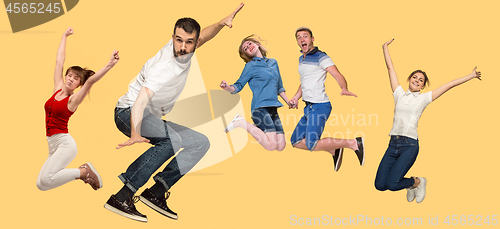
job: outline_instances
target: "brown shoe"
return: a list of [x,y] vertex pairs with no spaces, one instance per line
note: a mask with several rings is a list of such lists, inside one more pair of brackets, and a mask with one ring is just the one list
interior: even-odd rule
[[86,183],[90,184],[93,189],[96,190],[97,190],[103,186],[102,180],[99,174],[90,162],[82,165],[79,167],[85,169],[85,173],[79,178],[82,180]]

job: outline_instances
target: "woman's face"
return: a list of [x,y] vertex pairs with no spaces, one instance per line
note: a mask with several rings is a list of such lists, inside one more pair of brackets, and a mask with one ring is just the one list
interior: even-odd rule
[[69,89],[74,90],[80,86],[81,78],[75,72],[71,71],[69,71],[67,75],[65,77],[65,86]]
[[409,87],[410,91],[415,92],[419,91],[423,89],[425,85],[425,76],[421,73],[418,72],[411,76],[411,77],[409,80]]
[[256,57],[262,57],[262,55],[259,49],[259,46],[255,43],[251,41],[245,41],[242,46],[242,49],[247,56],[251,58]]

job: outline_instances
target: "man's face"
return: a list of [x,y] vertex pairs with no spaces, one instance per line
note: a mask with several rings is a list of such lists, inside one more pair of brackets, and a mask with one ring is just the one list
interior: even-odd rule
[[194,52],[195,49],[197,44],[196,33],[196,32],[191,33],[187,33],[184,29],[178,27],[178,28],[175,29],[175,34],[172,35],[174,52],[174,56],[177,57]]
[[303,54],[305,54],[314,48],[313,44],[314,40],[314,37],[311,37],[309,33],[306,31],[298,31],[296,37],[297,43],[301,49]]

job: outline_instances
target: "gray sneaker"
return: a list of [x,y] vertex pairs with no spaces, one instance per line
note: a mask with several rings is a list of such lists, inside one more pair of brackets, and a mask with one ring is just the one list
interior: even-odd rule
[[409,187],[411,188],[406,188],[407,190],[407,200],[408,202],[412,202],[415,198],[415,196],[416,188],[415,188]]
[[421,203],[424,199],[426,195],[426,186],[427,182],[426,178],[420,177],[417,178],[420,180],[420,183],[418,187],[416,187],[415,195],[416,201],[417,203]]

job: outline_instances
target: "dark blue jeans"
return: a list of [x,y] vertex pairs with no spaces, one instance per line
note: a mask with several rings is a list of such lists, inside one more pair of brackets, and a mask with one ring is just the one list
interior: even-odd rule
[[393,191],[397,191],[414,185],[414,179],[404,177],[414,163],[417,157],[419,149],[419,144],[418,140],[403,136],[391,136],[390,143],[380,163],[375,180],[375,186],[377,190],[382,191],[388,190]]
[[[139,157],[127,168],[126,172],[118,176],[124,184],[134,192],[135,192],[146,183],[155,171],[157,170],[181,148],[184,148],[167,165],[164,170],[156,174],[152,179],[163,184],[166,190],[169,190],[172,186],[198,163],[209,149],[210,145],[208,138],[202,134],[180,125],[171,122],[167,122],[151,114],[146,108],[141,125],[141,136],[149,140],[153,146],[146,151]],[[130,119],[131,107],[127,108],[115,108],[115,124],[120,131],[129,137],[131,132]]]

